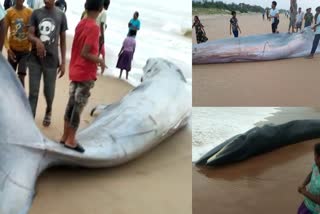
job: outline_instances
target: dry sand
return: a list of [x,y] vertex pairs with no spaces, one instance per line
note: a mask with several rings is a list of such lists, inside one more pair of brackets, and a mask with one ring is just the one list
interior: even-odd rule
[[[238,163],[216,168],[205,168],[193,167],[193,214],[210,214],[215,213],[224,214],[243,213],[250,214],[259,213],[263,214],[276,213],[296,213],[298,207],[301,203],[303,198],[297,191],[298,186],[301,185],[307,175],[311,171],[311,167],[314,162],[313,157],[313,147],[320,139],[316,139],[284,147],[265,154],[260,155]],[[298,119],[320,119],[319,109],[302,109],[292,108],[275,114],[264,122],[282,123],[289,120]]]
[[[181,130],[148,153],[129,163],[118,167],[101,169],[57,168],[49,169],[40,176],[37,183],[36,193],[30,214],[75,214],[91,214],[114,213],[120,214],[133,213],[153,213],[157,214],[172,213],[191,214],[191,129],[188,127]],[[92,119],[89,115],[92,108],[99,104],[106,104],[118,101],[133,88],[128,83],[111,77],[105,77],[99,76],[87,105],[82,115],[80,128],[87,127]],[[42,91],[42,86],[37,110],[36,123],[43,133],[52,140],[58,141],[62,135],[63,127],[63,117],[68,97],[68,73],[61,79],[57,80],[56,92],[53,109],[52,124],[48,129],[41,126],[45,110],[45,102]],[[70,49],[72,38],[68,38],[68,49]]]
[[[318,106],[320,103],[320,99],[317,99],[320,90],[319,81],[320,77],[319,66],[320,66],[319,55],[312,60],[307,60],[302,58],[263,62],[237,63],[206,65],[193,65],[193,106]],[[229,24],[230,16],[225,15],[199,16],[205,28],[209,40],[220,39],[230,37],[229,32]],[[238,18],[240,27],[243,33],[240,36],[269,33],[271,32],[271,24],[268,20],[263,21],[261,14],[254,14],[250,15],[239,15]],[[279,32],[287,32],[288,28],[288,19],[281,15],[279,27]],[[193,31],[193,43],[196,43],[195,34]]]

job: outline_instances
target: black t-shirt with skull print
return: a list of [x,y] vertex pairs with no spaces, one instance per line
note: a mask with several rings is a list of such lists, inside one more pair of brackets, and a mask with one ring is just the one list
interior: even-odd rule
[[62,11],[56,8],[49,10],[44,7],[33,11],[30,20],[30,26],[35,27],[35,35],[44,43],[46,50],[46,56],[41,62],[37,55],[35,44],[32,45],[32,49],[31,60],[35,60],[40,63],[50,68],[55,68],[59,66],[59,55],[58,48],[60,33],[64,32],[68,29],[66,16]]

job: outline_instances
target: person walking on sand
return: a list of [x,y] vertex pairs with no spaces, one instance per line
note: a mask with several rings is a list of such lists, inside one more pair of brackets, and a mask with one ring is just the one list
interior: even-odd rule
[[[60,78],[64,75],[65,71],[66,55],[66,40],[67,20],[65,14],[59,9],[54,6],[54,0],[44,0],[45,7],[34,10],[31,16],[28,37],[32,44],[32,50],[28,61],[29,75],[29,100],[34,118],[36,116],[36,112],[39,94],[40,82],[43,73],[44,89],[44,95],[46,100],[47,108],[46,106],[45,116],[43,120],[43,126],[47,127],[51,124],[52,106],[54,98],[56,78],[58,72]],[[59,59],[58,46],[59,40],[60,42],[61,62]]]
[[194,18],[194,22],[192,26],[192,28],[195,28],[197,42],[198,44],[201,43],[208,41],[208,37],[207,39],[206,33],[204,29],[204,27],[201,22],[198,16],[195,16]]
[[311,8],[309,8],[306,10],[306,14],[304,16],[305,23],[304,26],[305,28],[311,26],[313,22],[313,14],[311,12]]
[[9,29],[10,30],[9,39],[7,39],[6,46],[8,56],[8,60],[12,67],[15,72],[18,68],[18,76],[23,86],[25,85],[24,81],[26,74],[27,66],[27,62],[30,52],[30,43],[28,39],[28,26],[32,12],[31,9],[24,6],[24,0],[16,0],[16,5],[8,9],[5,19],[6,23],[6,36]]
[[264,22],[265,19],[265,11],[263,11],[262,16]]
[[271,23],[272,33],[279,33],[277,29],[278,27],[279,21],[280,23],[279,16],[279,10],[275,7],[277,6],[277,2],[275,1],[273,1],[271,7],[270,13],[268,17],[269,21],[271,18],[272,24]]
[[304,181],[301,186],[298,187],[298,192],[305,197],[302,203],[298,209],[298,214],[305,214],[320,213],[320,160],[320,143],[319,143],[314,146],[314,159],[315,163],[312,165],[312,169]]
[[64,117],[64,131],[60,141],[65,147],[82,153],[86,150],[77,142],[76,143],[75,135],[80,123],[80,116],[90,97],[90,90],[94,87],[94,83],[97,78],[97,65],[101,66],[102,74],[106,67],[104,59],[98,57],[99,45],[99,35],[100,27],[96,24],[96,20],[103,8],[103,0],[87,0],[85,6],[87,13],[87,17],[81,20],[78,24],[76,28],[71,53],[71,57],[69,71],[69,77],[71,81],[69,92],[69,98]]
[[241,34],[241,30],[238,24],[238,19],[236,17],[236,12],[234,11],[231,12],[232,18],[230,20],[230,36],[231,34],[231,30],[235,38],[237,38],[239,34],[239,31]]
[[5,27],[6,29],[5,18],[6,12],[3,8],[1,4],[0,6],[0,53],[2,53],[2,51],[6,35],[6,34]]
[[[129,29],[130,32],[130,30],[139,31],[140,29],[140,20],[138,19],[139,17],[139,13],[140,12],[136,11],[133,16],[133,18],[129,21],[128,25]],[[136,33],[137,35],[137,32]]]
[[301,32],[303,19],[304,18],[304,14],[301,9],[301,6],[298,10],[298,12],[296,18],[296,29],[298,33],[299,29]]
[[136,46],[135,36],[137,31],[133,30],[130,30],[128,35],[124,41],[121,49],[118,55],[119,56],[118,60],[117,65],[116,67],[120,69],[120,73],[119,78],[120,80],[122,75],[123,70],[126,70],[126,78],[128,81],[128,75],[131,69],[132,61]]
[[289,20],[289,24],[288,33],[290,33],[290,28],[292,33],[296,32],[295,31],[295,29],[296,23],[295,25],[296,21],[296,17],[292,7],[290,7],[290,12],[289,16],[290,14]]
[[316,9],[315,20],[315,24],[312,28],[315,32],[315,36],[313,42],[313,44],[310,55],[306,58],[311,59],[313,58],[319,43],[320,39],[320,14],[319,16],[320,12],[320,7],[317,7]]

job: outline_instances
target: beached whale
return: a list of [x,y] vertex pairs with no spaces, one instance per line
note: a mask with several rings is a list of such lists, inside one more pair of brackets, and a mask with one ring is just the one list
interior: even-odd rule
[[45,137],[36,126],[24,90],[7,61],[0,55],[0,136],[0,214],[27,214],[33,200],[37,176],[47,168],[56,165],[66,165],[96,168],[114,166],[122,164],[135,158],[154,147],[164,139],[176,132],[180,128],[186,125],[191,114],[191,88],[187,83],[180,69],[172,63],[163,59],[149,59],[144,68],[143,82],[120,101],[110,105],[86,128],[79,132],[76,137],[86,150],[83,154],[67,149]]
[[289,145],[316,138],[320,138],[320,120],[296,120],[279,125],[265,125],[261,127],[256,127],[251,129],[243,134],[237,135],[227,140],[223,143],[214,148],[199,159],[196,163],[198,165],[203,165],[214,166],[238,162],[259,154],[265,153],[284,146]]
[[[262,61],[283,59],[308,56],[311,51],[313,41],[315,34],[310,27],[306,27],[303,32],[290,34],[288,33],[270,34],[256,35],[210,41],[203,43],[193,45],[193,49],[192,53],[193,57],[193,64],[227,63],[232,62]],[[317,54],[320,50],[318,47]]]

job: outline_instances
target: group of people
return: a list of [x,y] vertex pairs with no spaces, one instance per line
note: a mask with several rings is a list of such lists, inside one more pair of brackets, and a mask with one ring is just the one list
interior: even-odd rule
[[[43,121],[43,126],[48,127],[51,123],[52,108],[55,93],[56,79],[64,76],[66,69],[66,32],[68,29],[67,18],[64,12],[66,11],[66,4],[62,5],[63,10],[57,2],[66,2],[63,0],[43,0],[44,6],[34,10],[23,5],[25,0],[15,0],[12,6],[5,11],[0,4],[0,51],[5,46],[7,50],[8,61],[17,73],[21,83],[24,87],[25,78],[28,69],[29,81],[29,101],[33,116],[36,117],[36,112],[39,94],[40,82],[42,75],[44,83],[44,94],[46,102],[46,109]],[[110,5],[110,0],[86,0],[84,15],[76,28],[71,53],[71,58],[69,66],[69,77],[70,81],[69,98],[66,108],[64,118],[64,131],[60,141],[65,147],[80,152],[84,152],[84,148],[75,140],[75,134],[79,126],[81,113],[87,103],[90,96],[90,90],[92,89],[97,78],[97,67],[101,66],[101,74],[106,68],[104,51],[104,32],[106,28],[106,11]],[[121,49],[118,60],[117,67],[121,69],[120,78],[123,70],[127,70],[127,78],[131,67],[131,63],[135,49],[135,36],[140,28],[139,13],[135,12],[133,17],[128,24],[128,33]]]
[[300,8],[299,7],[298,12],[295,16],[295,14],[292,7],[290,9],[289,16],[288,16],[290,21],[289,23],[289,27],[288,31],[290,34],[290,28],[292,33],[301,31],[302,30],[303,22],[304,20],[304,28],[306,27],[310,27],[313,23],[314,16],[313,15],[311,11],[311,8],[306,9],[306,13],[302,12],[302,9]]

